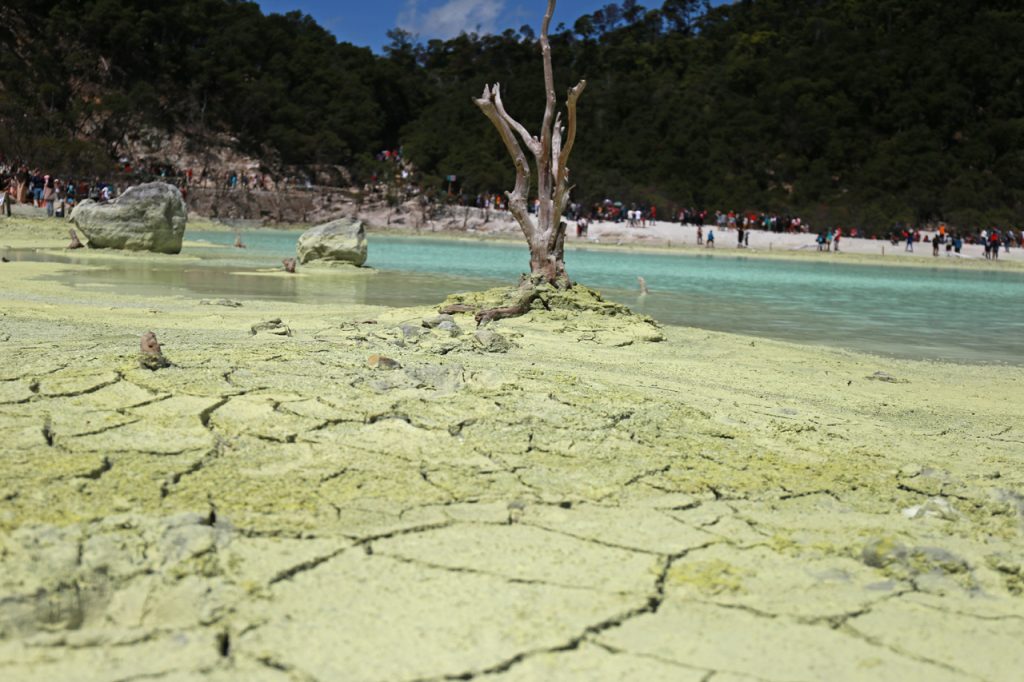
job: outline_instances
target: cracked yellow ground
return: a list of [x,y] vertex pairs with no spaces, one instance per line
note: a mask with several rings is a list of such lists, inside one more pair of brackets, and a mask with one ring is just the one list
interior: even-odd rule
[[[461,334],[421,326],[436,310],[309,306],[258,301],[232,307],[192,299],[76,289],[47,278],[71,265],[0,263],[0,672],[4,680],[651,680],[737,682],[748,680],[1019,680],[1024,666],[1024,373],[1021,369],[903,361],[680,328],[655,329],[638,318],[557,309],[490,325],[512,348],[489,353],[466,315],[455,315]],[[138,338],[154,330],[174,367],[151,372],[138,366]],[[60,243],[26,227],[0,229],[0,244],[52,246]],[[396,370],[367,363],[375,353],[398,361]]]

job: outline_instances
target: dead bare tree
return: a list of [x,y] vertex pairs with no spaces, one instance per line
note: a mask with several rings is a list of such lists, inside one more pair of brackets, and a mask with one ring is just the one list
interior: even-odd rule
[[[564,244],[566,225],[561,219],[570,194],[568,161],[575,141],[577,100],[587,84],[584,79],[568,90],[566,102],[566,125],[563,126],[561,111],[556,113],[556,99],[548,31],[557,0],[548,0],[540,35],[546,102],[539,138],[532,135],[506,111],[500,95],[500,85],[485,86],[482,96],[474,101],[497,129],[515,166],[516,180],[512,192],[506,192],[510,211],[521,227],[530,249],[530,276],[524,280],[520,304],[478,313],[477,323],[525,313],[536,298],[534,291],[541,283],[567,290],[571,285],[564,266]],[[528,211],[531,172],[526,150],[532,155],[537,181],[538,210],[534,219]]]

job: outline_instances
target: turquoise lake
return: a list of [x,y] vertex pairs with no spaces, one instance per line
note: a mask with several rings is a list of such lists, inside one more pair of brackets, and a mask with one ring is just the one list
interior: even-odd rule
[[[645,253],[580,248],[567,251],[566,264],[572,278],[664,323],[813,344],[808,353],[828,352],[821,345],[904,357],[978,363],[1024,363],[1024,273],[930,268],[870,266],[733,257]],[[272,278],[244,276],[244,271],[280,266],[280,259],[293,254],[297,232],[261,230],[242,233],[247,249],[224,248],[234,242],[234,233],[189,231],[186,238],[210,244],[186,247],[185,253],[201,257],[199,261],[133,267],[128,261],[59,276],[79,286],[155,288],[161,292],[199,297],[260,298],[321,304],[348,303],[393,306],[426,305],[440,302],[449,293],[510,284],[528,267],[526,245],[433,238],[408,238],[371,234],[368,264],[380,273],[354,282],[332,278]],[[637,275],[645,278],[651,293],[638,296]],[[59,260],[77,260],[70,255]]]

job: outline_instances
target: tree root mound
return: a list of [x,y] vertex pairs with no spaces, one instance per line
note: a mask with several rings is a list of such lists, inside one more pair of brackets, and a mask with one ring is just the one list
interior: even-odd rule
[[526,280],[518,287],[503,287],[477,292],[460,293],[449,296],[439,308],[439,312],[447,314],[472,314],[478,327],[482,327],[492,322],[517,318],[554,327],[555,332],[576,334],[580,341],[590,341],[610,345],[627,345],[639,341],[655,342],[665,340],[660,326],[648,316],[636,313],[624,305],[603,299],[600,293],[579,284],[564,289],[545,284],[536,284]]

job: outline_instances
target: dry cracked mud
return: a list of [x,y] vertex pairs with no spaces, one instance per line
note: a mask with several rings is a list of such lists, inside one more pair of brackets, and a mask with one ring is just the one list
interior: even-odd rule
[[[48,279],[56,264],[4,263],[0,344],[0,669],[5,680],[651,680],[716,682],[824,680],[1018,680],[1024,665],[1024,438],[1019,416],[1024,380],[1021,368],[910,362],[678,328],[656,329],[642,319],[583,311],[543,311],[487,326],[508,344],[480,343],[469,315],[454,315],[454,325],[424,326],[437,310],[321,307],[258,301],[216,310],[190,299],[75,290]],[[137,365],[138,336],[155,330],[173,367],[151,372]],[[254,325],[280,317],[292,336],[250,332]],[[391,369],[366,364],[372,354],[396,360]],[[899,381],[871,380],[880,371]]]

